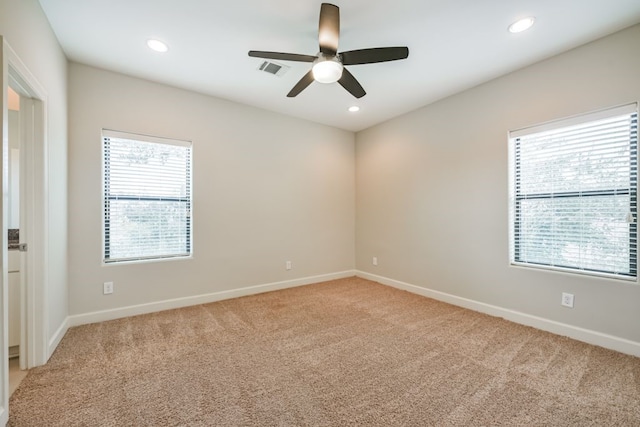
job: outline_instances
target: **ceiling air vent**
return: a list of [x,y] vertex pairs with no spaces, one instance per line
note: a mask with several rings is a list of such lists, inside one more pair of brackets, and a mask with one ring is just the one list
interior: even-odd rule
[[277,63],[272,61],[268,61],[264,60],[260,65],[258,69],[259,70],[273,75],[280,76],[287,72],[290,67],[283,64]]

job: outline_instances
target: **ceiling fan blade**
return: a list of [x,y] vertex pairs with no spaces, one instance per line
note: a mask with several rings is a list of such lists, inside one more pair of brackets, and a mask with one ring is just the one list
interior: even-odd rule
[[355,97],[360,98],[367,94],[366,92],[352,74],[345,68],[343,70],[342,77],[338,81],[338,83]]
[[322,3],[321,8],[319,22],[319,44],[320,50],[323,54],[333,56],[337,54],[340,30],[340,25],[339,8],[332,4],[326,3]]
[[303,62],[313,62],[316,58],[316,56],[298,54],[288,53],[273,52],[261,51],[252,51],[247,52],[250,57],[255,57],[269,59],[281,60]]
[[353,65],[374,63],[391,61],[405,59],[408,57],[409,51],[407,47],[384,47],[380,48],[374,48],[354,50],[340,53],[343,65]]
[[306,88],[314,81],[314,78],[311,70],[302,77],[299,81],[291,90],[287,95],[287,97],[295,97]]

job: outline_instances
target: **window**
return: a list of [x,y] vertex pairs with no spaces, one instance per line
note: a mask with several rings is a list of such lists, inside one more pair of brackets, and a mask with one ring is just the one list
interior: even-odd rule
[[607,110],[511,132],[509,136],[510,166],[510,255],[512,264],[548,268],[620,278],[633,279],[637,276],[637,171],[638,120],[637,104]]
[[104,188],[104,263],[112,262],[189,256],[191,252],[191,143],[139,135],[103,130]]

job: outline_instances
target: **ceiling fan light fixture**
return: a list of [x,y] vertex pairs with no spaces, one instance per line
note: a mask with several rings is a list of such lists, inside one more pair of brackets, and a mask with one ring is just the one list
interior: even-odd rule
[[533,17],[526,17],[524,18],[519,20],[511,24],[508,28],[511,33],[519,33],[527,30],[532,27],[535,22],[535,18]]
[[349,113],[350,112],[354,113],[360,111],[360,107],[355,105],[348,108]]
[[321,83],[335,83],[341,78],[343,70],[343,64],[335,57],[325,57],[321,55],[314,63],[312,70],[314,79]]
[[306,72],[287,94],[287,98],[294,98],[315,81],[322,83],[332,83],[336,82],[354,97],[359,100],[367,93],[354,76],[343,66],[378,63],[406,59],[410,50],[405,46],[369,48],[338,52],[338,44],[340,33],[340,20],[339,7],[329,3],[321,3],[320,16],[318,29],[319,51],[316,55],[251,50],[247,53],[250,57],[311,63],[311,70]]

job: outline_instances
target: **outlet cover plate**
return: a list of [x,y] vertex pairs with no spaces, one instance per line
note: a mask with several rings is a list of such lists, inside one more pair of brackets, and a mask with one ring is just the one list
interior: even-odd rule
[[562,299],[561,302],[562,306],[573,308],[574,306],[574,295],[569,293],[564,293],[563,291],[562,295]]
[[103,294],[105,295],[112,294],[113,292],[113,286],[114,288],[113,282],[104,282],[103,287]]

